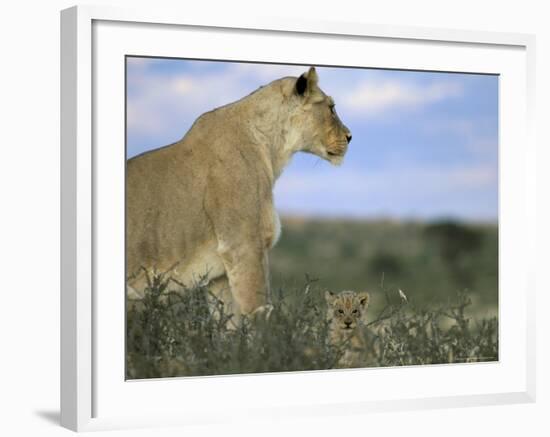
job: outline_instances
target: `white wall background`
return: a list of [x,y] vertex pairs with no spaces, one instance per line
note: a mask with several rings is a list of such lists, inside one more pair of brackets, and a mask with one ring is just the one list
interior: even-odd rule
[[[73,5],[73,1],[57,0],[29,0],[22,2],[3,2],[0,18],[0,279],[0,434],[8,436],[28,435],[55,436],[70,433],[58,427],[59,379],[59,29],[59,10]],[[550,29],[544,1],[461,0],[452,2],[439,0],[333,1],[323,3],[291,0],[260,2],[244,0],[219,1],[203,0],[186,2],[189,6],[230,16],[235,13],[348,21],[361,21],[374,23],[533,33],[537,34],[537,106],[539,202],[538,259],[538,399],[537,404],[480,408],[377,414],[341,418],[307,419],[273,423],[262,426],[242,424],[232,426],[188,429],[186,435],[234,435],[245,436],[314,435],[318,436],[377,435],[467,436],[498,435],[549,435],[550,387],[549,335],[550,321],[546,314],[550,303],[549,288],[542,273],[548,268],[550,210],[548,206],[550,179],[547,169],[550,162],[550,145],[547,119],[550,114]],[[105,1],[95,0],[96,4],[169,7],[186,5],[182,0],[130,1]],[[116,435],[183,435],[182,429],[168,429],[161,432],[150,430],[120,432]]]

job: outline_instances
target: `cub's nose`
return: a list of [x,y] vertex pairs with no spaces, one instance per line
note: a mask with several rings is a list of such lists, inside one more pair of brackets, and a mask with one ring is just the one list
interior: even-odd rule
[[347,133],[346,136],[346,138],[349,145],[350,141],[351,143],[352,137],[351,133]]
[[350,321],[345,321],[346,328],[350,328],[352,324],[352,322]]

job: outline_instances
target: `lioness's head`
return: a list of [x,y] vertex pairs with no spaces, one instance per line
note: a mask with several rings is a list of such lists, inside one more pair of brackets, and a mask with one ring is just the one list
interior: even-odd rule
[[352,137],[350,130],[340,120],[336,112],[334,100],[320,89],[318,85],[318,78],[315,68],[311,67],[308,72],[303,74],[295,80],[294,89],[294,95],[298,102],[297,109],[290,121],[302,136],[303,151],[317,155],[335,165],[339,165],[342,161]]
[[328,308],[327,317],[330,320],[332,327],[342,331],[350,331],[356,328],[360,321],[362,321],[368,306],[370,297],[368,292],[343,291],[337,294],[335,294],[330,291],[326,291],[325,296]]

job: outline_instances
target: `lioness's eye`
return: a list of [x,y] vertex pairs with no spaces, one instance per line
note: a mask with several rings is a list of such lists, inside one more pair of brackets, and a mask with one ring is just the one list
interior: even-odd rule
[[329,107],[332,114],[335,114],[335,105],[330,105]]

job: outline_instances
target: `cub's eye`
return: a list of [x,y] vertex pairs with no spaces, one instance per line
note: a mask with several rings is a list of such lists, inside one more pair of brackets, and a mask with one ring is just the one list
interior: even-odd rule
[[344,311],[341,309],[339,309],[338,312],[340,314],[344,314]]
[[352,312],[352,314],[358,314],[358,310],[356,309],[355,308]]
[[332,114],[335,114],[335,105],[330,105],[329,108]]

